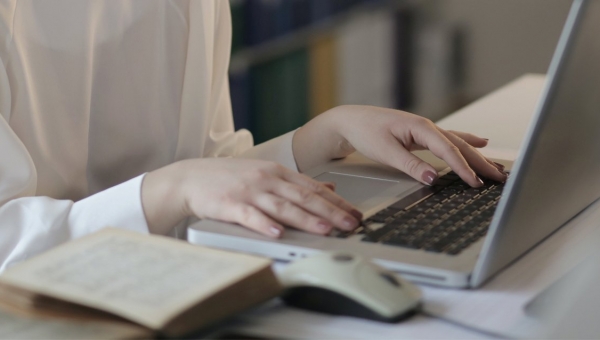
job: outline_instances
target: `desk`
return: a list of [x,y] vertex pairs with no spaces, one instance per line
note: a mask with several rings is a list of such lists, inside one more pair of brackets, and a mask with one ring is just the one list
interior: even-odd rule
[[[275,303],[243,316],[235,330],[245,334],[253,334],[272,337],[317,338],[443,338],[447,339],[492,338],[491,334],[460,325],[456,319],[452,322],[424,315],[420,315],[401,323],[392,325],[351,318],[330,316],[296,310]],[[466,131],[490,139],[489,147],[483,150],[486,156],[493,158],[515,159],[545,83],[545,77],[541,75],[526,75],[438,122],[440,126],[446,129]],[[464,291],[424,287],[425,305],[434,309],[442,307],[456,296],[473,293],[469,291]],[[503,276],[502,272],[494,281]]]

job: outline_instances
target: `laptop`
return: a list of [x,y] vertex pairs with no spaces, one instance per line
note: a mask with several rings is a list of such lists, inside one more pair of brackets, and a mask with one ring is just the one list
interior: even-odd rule
[[448,169],[440,169],[440,181],[433,187],[421,185],[401,172],[372,162],[358,155],[325,164],[306,173],[319,181],[336,182],[336,191],[358,207],[365,215],[364,224],[353,233],[338,232],[327,237],[289,229],[280,240],[273,240],[236,225],[210,220],[202,220],[190,225],[187,232],[188,242],[214,247],[263,255],[287,262],[325,250],[343,250],[361,253],[387,268],[403,275],[412,281],[450,287],[478,287],[544,239],[600,197],[600,41],[594,28],[594,22],[600,22],[600,1],[575,0],[571,9],[549,69],[546,86],[518,156],[511,168],[508,181],[504,184],[486,180],[483,188],[471,188]]

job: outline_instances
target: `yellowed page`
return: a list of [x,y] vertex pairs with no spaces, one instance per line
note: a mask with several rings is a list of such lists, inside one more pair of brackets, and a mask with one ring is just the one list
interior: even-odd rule
[[116,229],[107,229],[93,235],[71,242],[8,270],[0,277],[0,281],[58,298],[107,311],[154,329],[159,329],[176,315],[225,286],[234,282],[269,265],[270,261],[266,259],[191,245],[185,242],[158,236],[148,236]]

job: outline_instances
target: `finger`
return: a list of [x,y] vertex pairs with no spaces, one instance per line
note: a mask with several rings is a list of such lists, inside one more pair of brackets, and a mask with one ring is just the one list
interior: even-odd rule
[[410,146],[409,151],[417,151],[426,150],[426,148],[420,145],[416,144],[414,144],[414,143]]
[[322,184],[328,188],[333,191],[335,191],[336,185],[334,182],[323,182]]
[[488,159],[487,159],[488,161],[493,163],[493,165],[495,165],[499,170],[504,172],[506,168],[505,165],[502,164],[497,162],[492,161]]
[[494,164],[490,162],[471,146],[459,137],[454,134],[439,128],[439,131],[447,137],[453,144],[457,146],[471,167],[478,173],[487,178],[502,182],[506,181],[506,174],[498,169]]
[[482,148],[488,145],[489,140],[484,138],[479,137],[475,135],[469,133],[451,130],[444,130],[446,131],[453,134],[457,136],[472,146],[478,148]]
[[405,149],[401,143],[391,135],[382,137],[380,145],[375,145],[375,148],[381,152],[385,156],[378,159],[381,162],[400,170],[424,184],[430,185],[434,184],[438,177],[437,172],[434,167],[429,164]]
[[307,188],[282,180],[278,180],[270,192],[282,198],[290,201],[306,211],[316,216],[323,218],[337,227],[344,230],[352,230],[358,227],[360,221],[354,216],[347,211],[335,205],[318,194]]
[[484,157],[487,162],[491,165],[493,166],[500,171],[503,171],[505,167],[502,164],[494,162],[489,159],[485,157]]
[[253,206],[244,204],[240,204],[227,210],[228,212],[227,216],[221,216],[223,221],[236,223],[267,236],[274,238],[278,238],[282,236],[284,230],[283,226]]
[[[458,131],[450,130],[445,130],[457,136],[462,139],[469,144],[474,147],[481,148],[486,146],[489,140],[485,138],[481,138],[472,134]],[[484,157],[488,163],[495,167],[502,172],[505,170],[505,165],[495,162],[491,160],[486,157]]]
[[416,143],[426,147],[435,155],[443,160],[467,183],[473,187],[479,187],[483,185],[483,181],[479,178],[471,168],[456,145],[443,135],[434,124],[427,120],[420,120],[415,126],[411,128],[412,137]]
[[340,196],[335,193],[322,183],[315,180],[304,175],[289,171],[283,173],[281,178],[285,181],[307,188],[326,199],[330,202],[346,211],[359,220],[362,219],[362,213],[356,209],[353,205]]
[[285,225],[316,234],[325,235],[329,234],[332,230],[334,226],[326,220],[309,213],[288,200],[272,194],[260,194],[254,198],[253,202],[254,206],[262,211],[274,219],[279,221]]

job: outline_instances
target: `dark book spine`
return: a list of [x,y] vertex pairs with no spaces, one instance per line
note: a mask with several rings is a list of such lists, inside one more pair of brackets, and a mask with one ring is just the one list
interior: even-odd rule
[[248,72],[244,71],[241,71],[234,74],[230,74],[229,79],[230,84],[231,100],[235,130],[244,129],[250,129],[252,120],[250,108],[250,81]]
[[415,17],[414,10],[410,8],[405,8],[397,11],[395,15],[395,54],[394,58],[395,62],[395,87],[394,92],[396,96],[396,108],[405,110],[409,109],[413,105],[414,97],[414,93],[413,89],[414,85],[414,54],[415,48],[414,33]]

